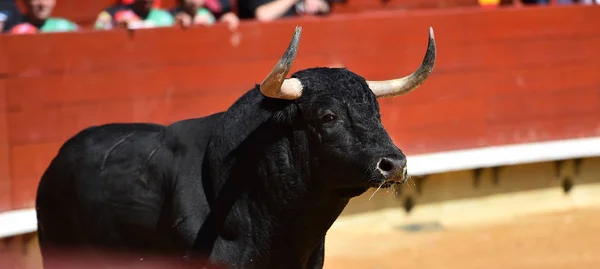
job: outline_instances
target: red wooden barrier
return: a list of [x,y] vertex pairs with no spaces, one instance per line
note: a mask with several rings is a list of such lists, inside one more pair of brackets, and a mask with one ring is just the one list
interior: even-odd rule
[[284,51],[297,23],[304,27],[299,53],[293,71],[310,67],[342,64],[368,79],[383,79],[405,75],[417,68],[425,51],[428,26],[434,26],[438,48],[438,59],[432,78],[415,92],[399,98],[381,100],[383,122],[396,142],[408,155],[412,154],[495,145],[600,135],[600,78],[596,72],[600,66],[600,29],[594,21],[600,14],[599,7],[558,7],[552,8],[504,9],[486,11],[466,10],[403,13],[399,12],[379,12],[352,16],[338,15],[322,19],[294,19],[268,23],[248,22],[241,25],[241,41],[237,46],[230,43],[231,33],[222,26],[184,30],[175,28],[138,31],[131,36],[124,31],[8,36],[1,36],[0,94],[0,141],[8,141],[9,147],[0,148],[0,167],[9,167],[0,171],[0,209],[32,207],[39,177],[63,141],[85,126],[116,121],[149,121],[167,123],[186,118],[202,116],[226,108],[244,92],[264,78]]
[[9,152],[8,131],[7,127],[8,125],[6,109],[6,99],[7,93],[5,85],[5,80],[0,80],[0,212],[11,209],[12,200],[11,193],[11,183],[9,169],[10,169],[9,162]]

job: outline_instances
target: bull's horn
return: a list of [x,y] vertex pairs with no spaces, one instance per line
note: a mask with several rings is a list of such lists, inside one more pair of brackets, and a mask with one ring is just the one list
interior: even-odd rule
[[282,57],[277,64],[269,74],[263,81],[260,86],[260,90],[262,94],[268,97],[274,98],[291,100],[299,98],[302,93],[302,86],[299,80],[294,78],[286,79],[285,78],[290,70],[298,49],[299,40],[303,29],[297,25],[292,39],[287,49]]
[[431,73],[434,67],[436,55],[436,48],[433,29],[431,26],[429,29],[429,37],[427,51],[420,67],[414,72],[406,77],[383,81],[367,81],[367,84],[377,97],[377,98],[398,96],[409,92],[420,86],[428,77]]

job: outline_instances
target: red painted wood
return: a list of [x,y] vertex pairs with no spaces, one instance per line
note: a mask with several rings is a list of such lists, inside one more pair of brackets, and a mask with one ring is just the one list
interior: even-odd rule
[[6,109],[6,89],[4,80],[0,80],[0,212],[11,208],[11,181],[9,169],[9,154],[8,123]]
[[438,59],[431,79],[414,92],[402,97],[380,100],[384,124],[397,144],[409,155],[413,154],[487,146],[600,135],[600,78],[595,70],[600,70],[600,54],[594,52],[600,44],[600,28],[596,27],[594,18],[600,16],[599,7],[557,7],[544,8],[501,9],[481,11],[470,9],[405,13],[390,11],[331,16],[323,19],[308,18],[285,20],[269,23],[245,22],[240,26],[241,41],[237,46],[230,43],[231,33],[221,26],[183,30],[174,28],[137,31],[130,37],[125,31],[9,36],[0,36],[0,55],[7,56],[0,63],[0,82],[5,88],[0,109],[0,129],[4,115],[7,164],[12,183],[0,182],[12,190],[12,208],[32,207],[39,177],[64,140],[87,126],[111,122],[145,121],[167,123],[186,118],[202,116],[225,109],[255,83],[260,83],[287,47],[295,25],[303,25],[304,31],[293,71],[315,66],[343,65],[368,79],[384,79],[406,75],[417,67],[424,53],[428,26],[434,26],[438,48]]
[[[6,84],[5,80],[0,79],[0,212],[11,208],[11,182],[9,168],[9,153],[8,130],[8,124],[6,100],[7,97]],[[5,55],[6,55],[6,51],[4,48],[4,43],[0,42],[0,77],[6,76],[8,68]]]
[[[218,72],[219,68],[207,69],[186,67],[123,73],[114,72],[98,74],[55,77],[40,77],[39,80],[24,78],[6,81],[10,88],[18,88],[24,90],[10,92],[9,99],[13,105],[9,107],[11,136],[10,142],[17,145],[60,140],[87,125],[117,120],[125,116],[127,121],[164,121],[172,119],[205,115],[213,111],[224,109],[253,84],[261,80],[241,77],[242,82],[227,82],[227,72]],[[521,107],[531,106],[536,100],[522,98],[533,94],[544,96],[551,92],[564,90],[574,92],[582,88],[587,89],[600,84],[600,78],[588,70],[597,68],[597,64],[574,64],[569,65],[553,65],[535,66],[502,71],[476,71],[452,72],[436,74],[423,88],[402,98],[381,101],[398,105],[401,109],[412,105],[421,107],[432,103],[432,101],[455,105],[470,96],[490,97],[492,110],[487,120],[491,121],[522,114],[522,111],[505,110],[503,102],[495,105],[494,101],[509,99],[508,104],[519,99]],[[245,63],[241,65],[227,65],[239,70],[249,70],[246,75],[251,74],[260,79],[272,65],[269,61]],[[201,105],[184,109],[175,104],[179,99],[188,102],[192,99],[203,100],[213,97],[218,98],[213,102],[201,102]],[[209,77],[223,77],[203,85],[198,81],[197,70]],[[443,124],[437,115],[428,114],[423,121],[433,125]],[[386,59],[373,58],[364,60],[366,67],[377,68],[376,64],[367,64],[366,61],[380,62]],[[44,85],[54,85],[56,90],[52,91],[43,90]],[[441,112],[447,116],[452,115],[453,107]],[[231,96],[224,101],[219,103],[219,98],[226,94]],[[404,124],[423,124],[411,121]],[[147,83],[143,88],[138,85],[143,82]],[[494,88],[485,87],[486,83],[494,86]],[[117,85],[112,85],[111,81],[118,81]],[[173,117],[172,112],[180,117]],[[460,87],[452,86],[464,84]],[[203,105],[210,105],[209,109]]]

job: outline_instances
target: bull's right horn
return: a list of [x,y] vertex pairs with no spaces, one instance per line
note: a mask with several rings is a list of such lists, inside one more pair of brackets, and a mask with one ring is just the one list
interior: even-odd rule
[[383,81],[366,81],[369,87],[377,97],[377,98],[398,96],[410,92],[418,87],[426,80],[433,70],[436,57],[436,48],[433,29],[434,28],[430,27],[427,51],[420,67],[416,71],[409,75],[402,78],[394,79]]
[[298,79],[294,78],[285,79],[285,78],[290,70],[298,49],[299,40],[301,35],[302,28],[297,25],[292,39],[287,49],[284,54],[276,65],[266,78],[263,81],[260,86],[260,90],[262,94],[268,97],[273,98],[291,100],[299,98],[302,93],[302,85]]

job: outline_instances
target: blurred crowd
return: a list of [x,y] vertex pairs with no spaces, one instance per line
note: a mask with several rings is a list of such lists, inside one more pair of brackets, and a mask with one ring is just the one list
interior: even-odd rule
[[[92,26],[87,25],[83,28],[90,28],[98,30],[106,30],[121,27],[133,29],[159,27],[203,25],[208,26],[220,23],[227,24],[230,30],[236,29],[241,19],[253,19],[263,21],[268,21],[280,18],[302,15],[310,15],[317,16],[330,14],[332,3],[345,0],[183,0],[169,1],[173,6],[162,6],[160,0],[114,0],[113,4],[99,11]],[[71,19],[52,15],[58,0],[0,0],[0,30],[4,33],[15,34],[76,31],[83,27]],[[555,0],[559,4],[571,4],[575,3],[588,4],[599,4],[600,0]],[[551,0],[518,0],[524,4],[549,4]],[[497,2],[501,0],[477,0],[483,5],[487,2]],[[21,1],[21,9],[18,8],[17,1]]]
[[[336,0],[177,0],[174,7],[163,7],[159,0],[115,0],[114,4],[98,11],[98,15],[92,28],[98,30],[106,30],[118,27],[133,29],[159,27],[202,25],[208,26],[218,23],[225,23],[232,30],[238,27],[240,19],[254,19],[264,21],[305,14],[310,15],[324,15],[330,13],[330,3]],[[53,12],[58,0],[0,0],[0,28],[3,33],[16,34],[77,31],[81,27],[69,18],[53,16]],[[18,9],[17,1],[22,1],[22,9]]]

